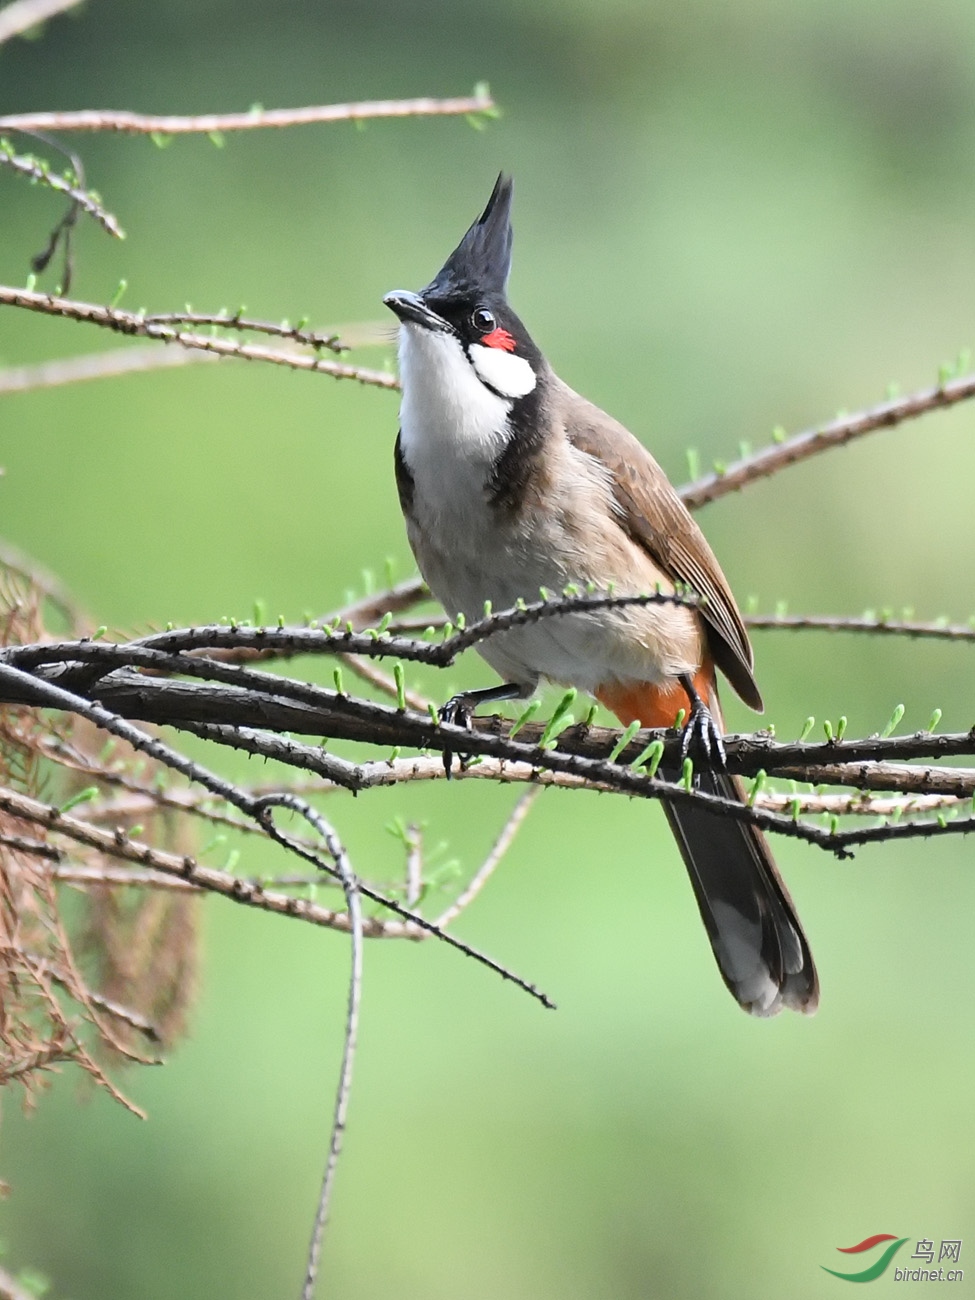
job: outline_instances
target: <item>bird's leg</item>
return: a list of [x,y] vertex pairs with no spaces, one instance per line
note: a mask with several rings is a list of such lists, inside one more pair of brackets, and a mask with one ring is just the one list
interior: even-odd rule
[[[497,686],[460,692],[449,699],[439,710],[439,717],[442,723],[461,726],[470,731],[472,714],[481,703],[497,702],[527,697],[534,689],[534,684],[503,683]],[[442,751],[446,777],[450,780],[453,755],[452,749],[446,748]],[[468,757],[461,754],[460,759],[462,769]]]
[[708,706],[697,692],[692,677],[688,674],[682,674],[679,680],[690,701],[690,715],[685,724],[681,746],[681,758],[693,757],[693,749],[704,755],[708,762],[721,769],[726,767],[726,753],[722,735]]

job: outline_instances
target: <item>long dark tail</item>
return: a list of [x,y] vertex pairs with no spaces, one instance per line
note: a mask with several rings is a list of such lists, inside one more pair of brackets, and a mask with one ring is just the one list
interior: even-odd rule
[[[727,986],[744,1010],[759,1016],[772,1016],[784,1006],[810,1015],[817,1008],[819,994],[818,978],[811,953],[790,897],[776,867],[764,834],[754,826],[688,803],[662,803],[683,857],[720,972]],[[703,772],[695,779],[698,789],[740,802],[746,801],[742,783],[732,775]]]
[[[766,838],[754,825],[710,810],[689,801],[663,802],[663,807],[681,852],[722,978],[740,1005],[751,1014],[771,1017],[785,1006],[810,1015],[817,1008],[819,994],[818,978],[810,951],[790,897],[774,863]],[[644,726],[671,726],[678,709],[691,704],[679,683],[663,688],[641,683],[607,685],[596,696],[626,725],[639,718]],[[747,801],[741,780],[728,774],[701,771],[695,779],[698,790],[742,803]],[[707,703],[718,728],[723,728],[712,666],[706,663],[695,679],[696,690]],[[677,773],[661,771],[661,776],[675,781]]]

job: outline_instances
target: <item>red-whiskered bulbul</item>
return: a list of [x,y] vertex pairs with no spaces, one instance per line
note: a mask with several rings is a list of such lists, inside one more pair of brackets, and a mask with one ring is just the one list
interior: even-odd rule
[[[482,701],[528,697],[542,678],[591,693],[624,724],[672,728],[683,709],[690,735],[718,762],[694,778],[701,790],[742,801],[742,783],[722,769],[721,716],[716,687],[716,666],[751,708],[764,708],[754,677],[751,646],[733,595],[707,541],[655,460],[632,433],[559,380],[506,300],[511,254],[511,180],[501,175],[485,208],[435,278],[419,293],[395,290],[383,299],[401,321],[399,348],[402,399],[395,453],[396,479],[411,546],[424,579],[450,616],[481,617],[487,600],[499,611],[536,598],[540,588],[560,592],[574,584],[624,594],[689,589],[703,599],[700,606],[652,604],[560,615],[482,641],[479,651],[505,684],[457,697],[468,708]],[[664,802],[721,974],[738,1003],[751,1014],[770,1016],[785,1006],[810,1014],[819,1000],[817,975],[807,943],[764,836],[754,825],[721,816],[691,802]]]

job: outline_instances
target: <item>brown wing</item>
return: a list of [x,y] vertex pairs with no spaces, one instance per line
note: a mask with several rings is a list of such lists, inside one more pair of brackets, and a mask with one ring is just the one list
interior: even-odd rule
[[715,661],[744,702],[761,713],[764,705],[752,672],[753,658],[751,646],[732,592],[705,537],[656,461],[631,433],[601,410],[561,385],[566,397],[564,426],[571,444],[603,464],[610,472],[620,524],[634,541],[643,546],[666,573],[705,599],[700,611],[707,625],[709,649]]

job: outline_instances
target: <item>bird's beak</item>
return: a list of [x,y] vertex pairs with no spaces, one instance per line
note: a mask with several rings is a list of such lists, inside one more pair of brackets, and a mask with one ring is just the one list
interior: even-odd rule
[[452,332],[448,322],[431,310],[419,295],[409,291],[397,290],[389,293],[383,299],[383,303],[404,323],[413,323],[435,332]]

